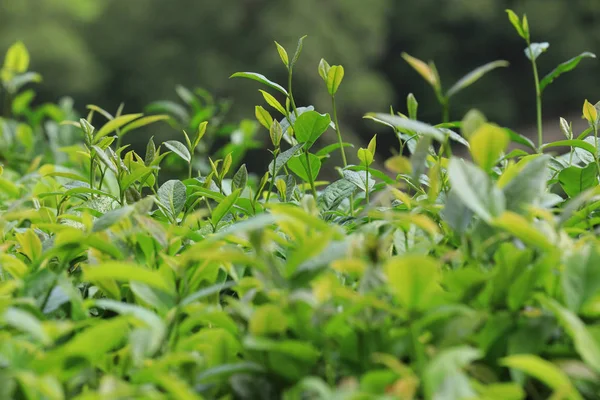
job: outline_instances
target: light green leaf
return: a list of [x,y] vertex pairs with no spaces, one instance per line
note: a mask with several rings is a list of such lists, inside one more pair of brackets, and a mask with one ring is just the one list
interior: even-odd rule
[[268,104],[279,112],[283,115],[287,115],[287,114],[286,110],[276,98],[267,92],[262,90],[259,90],[263,96],[264,99],[267,103]]
[[[268,172],[271,174],[277,175],[281,168],[286,165],[289,160],[294,156],[304,147],[304,143],[300,143],[283,152],[276,157],[275,161],[270,163],[268,167]],[[273,167],[275,169],[273,172]]]
[[182,211],[186,201],[186,187],[181,181],[175,180],[169,180],[160,187],[158,191],[158,198],[162,205],[166,207],[174,218]]
[[[300,155],[290,159],[287,164],[291,171],[293,172],[306,182],[310,182],[309,175],[309,165],[304,155]],[[321,168],[321,162],[319,158],[315,155],[309,153],[310,172],[311,172],[313,182],[317,179],[319,172]]]
[[94,282],[99,280],[112,279],[119,281],[134,281],[144,283],[150,286],[164,291],[170,294],[174,294],[174,289],[173,284],[165,280],[165,276],[158,272],[134,264],[122,262],[108,262],[97,265],[84,267],[83,279]]
[[597,165],[594,163],[590,163],[586,167],[582,168],[575,166],[571,166],[562,170],[558,175],[559,181],[564,191],[572,198],[583,192],[587,189],[594,187],[598,185],[597,170]]
[[568,395],[568,399],[579,400],[583,400],[565,373],[559,369],[556,365],[535,355],[527,354],[519,354],[506,357],[501,360],[501,365],[521,371],[539,380],[555,391]]
[[283,87],[278,84],[273,82],[268,79],[263,75],[257,73],[249,72],[239,72],[234,74],[229,78],[239,77],[251,79],[262,83],[280,92],[286,96],[288,96],[288,92]]
[[504,130],[496,125],[487,123],[480,127],[477,131],[473,133],[469,139],[470,150],[474,160],[478,165],[486,171],[490,171],[495,166],[503,152],[505,151],[509,144],[510,140],[508,136]]
[[497,68],[510,66],[508,62],[504,60],[498,60],[486,64],[475,69],[463,77],[458,81],[450,88],[446,94],[447,98],[451,97],[460,91],[469,86],[481,78],[487,73]]
[[577,67],[577,66],[583,58],[596,58],[595,54],[588,52],[584,52],[579,55],[559,65],[552,71],[543,78],[540,82],[540,89],[542,91],[558,77],[562,74],[570,71]]
[[330,95],[333,96],[335,95],[343,79],[344,75],[344,67],[335,65],[330,67],[327,77],[327,88]]
[[149,116],[145,116],[134,121],[127,125],[119,132],[121,137],[122,137],[129,132],[151,124],[156,122],[168,120],[170,117],[167,115],[153,115]]
[[299,58],[300,55],[303,48],[303,42],[307,36],[308,35],[303,35],[305,36],[300,37],[298,41],[296,50],[292,59],[291,66],[293,67],[296,63]]
[[185,161],[189,163],[191,160],[191,155],[189,151],[184,144],[178,141],[174,140],[170,140],[168,141],[163,143],[165,147],[172,151]]
[[300,115],[296,120],[294,124],[294,130],[296,139],[301,143],[307,143],[307,149],[309,149],[316,141],[328,128],[331,120],[328,114],[322,115],[315,111],[307,111]]
[[398,302],[409,311],[424,311],[434,304],[442,292],[440,287],[441,275],[441,271],[439,263],[434,259],[427,256],[415,255],[407,255],[391,258],[385,263],[384,268],[385,274],[387,278],[389,286]]
[[394,115],[379,113],[371,113],[364,116],[377,122],[392,126],[404,133],[415,133],[421,135],[429,136],[434,139],[440,142],[445,142],[446,136],[441,130],[422,122]]
[[333,210],[339,206],[343,200],[351,196],[356,190],[356,185],[345,179],[340,179],[327,186],[319,198],[318,202],[324,211],[328,211]]
[[505,210],[505,198],[502,192],[498,188],[494,186],[490,179],[485,172],[474,165],[466,161],[453,158],[450,162],[448,171],[450,180],[452,187],[460,189],[455,192],[460,198],[465,205],[486,222],[491,221],[492,217],[499,216]]
[[249,322],[249,331],[252,335],[261,336],[266,336],[272,334],[284,334],[288,327],[287,317],[283,310],[280,307],[273,304],[265,304],[254,309],[252,316]]
[[107,122],[100,130],[98,130],[94,137],[94,144],[97,144],[100,140],[102,138],[110,134],[116,130],[137,119],[143,116],[143,114],[126,114],[128,115],[123,115],[116,118]]
[[9,307],[2,316],[2,320],[4,323],[30,335],[35,339],[45,345],[49,345],[52,341],[46,332],[40,320],[30,313],[15,307]]
[[557,320],[574,342],[575,348],[582,359],[584,361],[597,372],[600,372],[600,344],[590,332],[584,323],[577,315],[565,308],[553,299],[538,295],[538,299],[543,306],[551,311],[556,316]]
[[221,201],[218,205],[213,211],[211,218],[212,224],[216,227],[221,220],[231,209],[234,205],[238,198],[241,192],[242,188],[237,188],[239,189],[234,190],[231,194]]
[[514,13],[514,11],[507,9],[506,11],[508,15],[510,21],[513,26],[517,32],[523,39],[527,39],[527,36],[523,28],[518,16]]
[[8,50],[5,57],[3,66],[3,70],[8,72],[11,75],[16,74],[20,74],[24,73],[28,70],[29,66],[30,58],[28,50],[22,42],[18,41],[11,46]]
[[566,255],[564,259],[564,269],[560,276],[566,304],[572,312],[578,313],[585,304],[600,294],[600,275],[597,270],[600,263],[600,253],[597,247],[588,244]]
[[549,43],[545,42],[541,43],[531,43],[531,45],[525,49],[525,55],[526,55],[528,59],[533,60],[537,59],[539,56],[549,48]]
[[280,57],[282,61],[286,67],[289,67],[289,60],[288,55],[284,47],[282,47],[279,43],[275,41],[275,44]]

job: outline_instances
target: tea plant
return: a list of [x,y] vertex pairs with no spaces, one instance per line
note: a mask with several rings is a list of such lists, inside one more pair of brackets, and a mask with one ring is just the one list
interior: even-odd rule
[[[297,103],[293,95],[293,68],[299,61],[305,38],[300,39],[292,59],[280,44],[275,46],[289,75],[286,88],[257,73],[245,72],[232,75],[260,82],[263,102],[254,109],[257,122],[242,122],[236,130],[223,127],[219,109],[207,93],[177,88],[184,104],[156,102],[142,114],[113,113],[91,105],[85,118],[76,117],[67,103],[31,108],[32,91],[17,83],[37,81],[28,70],[29,53],[21,43],[9,48],[1,74],[6,110],[0,128],[0,398],[21,399],[276,399],[596,399],[600,390],[600,246],[596,233],[599,225],[598,106],[585,100],[582,113],[591,127],[577,135],[566,120],[559,121],[567,139],[535,146],[530,140],[472,110],[460,121],[449,121],[450,96],[505,62],[499,61],[475,70],[444,94],[435,67],[406,56],[408,61],[433,84],[444,111],[439,125],[418,121],[418,101],[408,94],[406,112],[368,113],[365,117],[388,128],[398,138],[398,153],[385,161],[386,171],[375,169],[377,135],[357,151],[358,165],[348,164],[345,151],[354,147],[343,141],[336,110],[336,94],[345,69],[322,60],[316,68],[331,99],[331,115]],[[167,120],[185,139],[157,143],[150,137],[143,157],[121,141],[128,132]],[[271,163],[256,180],[241,162],[244,151],[253,145],[255,126],[262,126],[270,139]],[[180,179],[164,179],[165,160],[169,155],[186,163]],[[518,20],[511,11],[510,20],[535,54],[525,18]],[[339,170],[339,179],[332,182],[318,180],[323,165]],[[213,156],[208,154],[221,130],[232,139]],[[329,129],[335,129],[339,142],[322,148],[319,139]],[[468,147],[472,161],[451,157],[451,146]],[[577,65],[579,59],[559,66],[546,83]],[[329,155],[339,150],[343,165],[330,165]],[[565,154],[543,154],[556,147],[571,149]],[[507,151],[512,142],[522,147]]]

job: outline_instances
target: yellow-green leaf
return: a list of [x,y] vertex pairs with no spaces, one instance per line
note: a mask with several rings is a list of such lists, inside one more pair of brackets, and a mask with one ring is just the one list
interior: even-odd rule
[[8,50],[5,57],[4,62],[3,69],[10,74],[21,74],[27,71],[29,67],[30,58],[29,53],[27,49],[23,43],[19,41],[12,45]]
[[268,104],[279,112],[283,115],[287,114],[285,109],[277,99],[273,96],[267,92],[259,89],[260,92],[262,93],[263,97],[267,103]]
[[421,60],[414,57],[406,53],[402,53],[403,59],[424,78],[432,87],[437,88],[439,84],[436,73],[432,69],[431,67]]
[[399,303],[410,311],[419,311],[424,310],[431,306],[435,301],[436,297],[442,292],[439,283],[441,276],[441,272],[439,264],[436,260],[430,257],[421,255],[405,255],[407,256],[393,257],[386,262],[384,268],[390,288]]
[[592,104],[586,99],[583,106],[583,117],[592,125],[596,124],[598,118],[598,114],[596,109],[594,105]]
[[334,65],[329,68],[327,75],[327,87],[329,94],[333,96],[337,91],[343,79],[344,75],[344,69],[342,66]]
[[288,55],[285,49],[279,43],[275,41],[275,44],[280,57],[285,66],[288,67],[289,65],[289,60]]
[[263,126],[268,130],[270,130],[273,119],[269,112],[264,108],[261,106],[255,106],[255,116],[259,123]]
[[135,264],[120,262],[108,262],[99,265],[89,266],[84,268],[84,280],[90,281],[105,280],[135,281],[147,284],[147,285],[164,291],[173,295],[175,291],[172,283],[168,282],[163,275],[156,271],[141,267]]
[[141,114],[131,114],[123,115],[112,120],[107,122],[96,134],[94,138],[94,144],[98,143],[102,137],[106,136],[111,133],[136,119],[138,119],[144,115],[140,113]]
[[548,241],[547,236],[535,228],[525,217],[510,211],[505,211],[503,214],[493,220],[493,225],[503,229],[515,236],[525,243],[532,246],[537,247],[543,250],[550,250],[554,247],[552,243]]
[[501,128],[494,124],[486,123],[479,128],[469,139],[470,150],[474,160],[480,167],[487,171],[491,170],[498,161],[501,155],[506,149],[510,143],[510,139],[507,133]]

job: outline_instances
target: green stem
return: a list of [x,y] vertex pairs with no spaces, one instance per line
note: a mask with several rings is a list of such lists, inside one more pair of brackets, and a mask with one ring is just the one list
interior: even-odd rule
[[531,62],[534,76],[536,95],[536,110],[537,120],[538,142],[538,153],[542,152],[543,139],[542,120],[542,97],[541,92],[538,72],[535,58],[533,57],[533,53],[531,49],[531,44],[529,40],[527,42],[529,51],[531,58]]
[[335,96],[332,96],[332,105],[334,121],[336,129],[336,132],[339,144],[342,157],[343,163],[344,168],[347,167],[347,161],[343,144],[340,127],[338,120],[337,113],[335,98]]
[[279,148],[276,148],[274,152],[273,166],[273,170],[271,174],[272,175],[271,177],[269,189],[266,199],[266,203],[268,203],[272,192],[274,183],[275,175],[276,162],[277,156],[279,152]]
[[297,118],[298,116],[296,105],[293,97],[292,90],[292,70],[290,67],[288,77],[288,97],[290,100],[295,117]]
[[448,123],[449,121],[449,99],[447,98],[443,98],[442,103],[442,122],[444,123]]
[[317,199],[317,195],[313,177],[312,176],[312,169],[310,163],[309,153],[306,149],[305,154],[307,165],[307,171],[311,188],[312,193],[315,200]]

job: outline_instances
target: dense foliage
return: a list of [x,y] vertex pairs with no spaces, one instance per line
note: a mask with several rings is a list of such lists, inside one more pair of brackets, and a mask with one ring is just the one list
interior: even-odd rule
[[[227,125],[222,118],[228,107],[204,92],[177,88],[183,104],[153,102],[147,114],[111,113],[95,105],[80,119],[69,102],[32,106],[33,86],[41,77],[29,70],[29,53],[21,42],[9,48],[0,73],[7,117],[0,120],[0,393],[1,399],[277,399],[597,399],[600,392],[600,244],[596,236],[600,203],[598,134],[600,105],[584,101],[583,114],[590,127],[579,134],[561,119],[565,140],[546,143],[541,126],[542,91],[558,77],[594,54],[584,53],[539,76],[536,61],[549,46],[531,41],[528,20],[509,11],[509,20],[524,42],[535,80],[539,135],[537,144],[472,109],[461,121],[450,121],[449,104],[454,95],[507,63],[500,59],[477,68],[445,90],[435,67],[405,53],[402,58],[433,88],[443,122],[433,126],[419,121],[416,96],[407,95],[406,112],[370,113],[364,117],[397,137],[396,155],[384,161],[386,172],[375,168],[377,137],[358,150],[345,142],[336,107],[338,88],[343,84],[344,68],[321,60],[314,72],[332,107],[327,114],[295,102],[292,77],[303,49],[303,37],[292,55],[276,42],[276,49],[288,78],[283,86],[256,72],[238,72],[231,77],[258,80],[265,103],[255,108],[256,120]],[[164,122],[181,131],[181,139],[155,143],[151,137],[142,156],[122,144],[123,138]],[[250,175],[242,161],[246,150],[257,146],[258,127],[271,139],[271,162],[262,176]],[[339,178],[331,182],[319,180],[321,170],[335,153],[340,154]],[[452,156],[451,142],[467,148],[472,161]],[[329,129],[338,142],[323,147],[320,138]],[[164,176],[166,165],[178,177]],[[360,163],[348,162],[352,153]],[[566,154],[551,154],[562,147]]]

